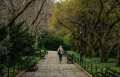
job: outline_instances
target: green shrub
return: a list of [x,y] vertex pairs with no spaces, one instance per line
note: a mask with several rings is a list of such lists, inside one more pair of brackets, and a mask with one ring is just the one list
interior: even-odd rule
[[[0,55],[0,72],[1,74],[1,70],[5,70],[7,67],[12,68],[15,66],[19,65],[17,64],[22,65],[20,64],[25,65],[22,63],[24,63],[28,64],[26,63],[29,59],[29,64],[25,66],[27,67],[30,64],[32,64],[36,62],[37,62],[36,59],[37,58],[32,58],[32,59],[36,61],[33,61],[31,60],[31,56],[35,56],[34,55],[36,52],[33,46],[34,44],[34,37],[30,34],[28,29],[24,24],[24,22],[21,22],[16,24],[4,26],[2,27],[0,24],[0,35],[3,35],[1,36],[0,37],[0,52],[1,50]],[[1,66],[4,65],[4,68]],[[9,72],[11,70],[10,68]]]
[[[114,70],[115,71],[119,72],[120,74],[120,69],[119,71],[120,67],[116,66],[116,60],[113,58],[109,58],[107,63],[101,63],[100,58],[96,57],[98,58],[89,58],[85,57],[84,60],[85,65],[84,63],[83,66],[84,67],[88,66],[87,70],[91,72],[91,64],[92,66],[92,72],[94,73],[103,71],[104,68],[109,68]],[[79,63],[80,57],[79,53],[71,51],[67,51],[67,55],[68,55],[72,56],[74,60],[78,63]],[[96,72],[96,68],[97,66],[97,70]]]

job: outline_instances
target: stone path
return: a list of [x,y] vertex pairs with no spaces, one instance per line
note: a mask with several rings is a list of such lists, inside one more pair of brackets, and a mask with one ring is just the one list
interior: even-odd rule
[[28,72],[24,73],[21,77],[89,77],[87,74],[82,71],[80,71],[82,70],[75,65],[73,64],[68,64],[67,65],[66,60],[65,56],[61,65],[59,62],[58,56],[56,51],[49,51],[47,57],[46,55],[46,59],[44,59],[44,60],[39,62],[38,66],[38,70],[34,72]]

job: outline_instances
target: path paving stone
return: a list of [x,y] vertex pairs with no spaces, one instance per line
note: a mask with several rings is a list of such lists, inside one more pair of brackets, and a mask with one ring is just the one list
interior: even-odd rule
[[49,51],[48,54],[45,59],[39,62],[38,65],[38,70],[34,72],[26,72],[20,77],[89,77],[87,74],[82,71],[80,70],[82,69],[77,68],[77,66],[73,64],[68,64],[66,63],[66,59],[64,56],[63,61],[60,65],[59,61],[58,56],[56,51]]

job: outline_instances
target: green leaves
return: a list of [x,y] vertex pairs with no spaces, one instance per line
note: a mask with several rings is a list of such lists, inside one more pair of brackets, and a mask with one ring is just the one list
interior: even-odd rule
[[6,39],[7,32],[6,28],[7,28],[4,24],[0,24],[0,41],[2,41],[5,37]]
[[[29,59],[30,59],[33,55],[34,57],[35,50],[33,46],[34,42],[34,40],[33,36],[29,33],[28,29],[24,24],[24,22],[19,22],[21,23],[14,24],[10,26],[0,26],[0,36],[1,34],[0,39],[0,64],[4,65],[4,68],[2,68],[2,70],[4,69],[9,66],[12,67],[14,65],[20,64],[23,63]],[[34,58],[33,56],[33,61],[34,59]]]

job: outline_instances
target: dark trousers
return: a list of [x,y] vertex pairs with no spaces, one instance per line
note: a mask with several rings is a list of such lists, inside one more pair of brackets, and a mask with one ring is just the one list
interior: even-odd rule
[[59,54],[59,60],[61,64],[62,61],[62,54]]

